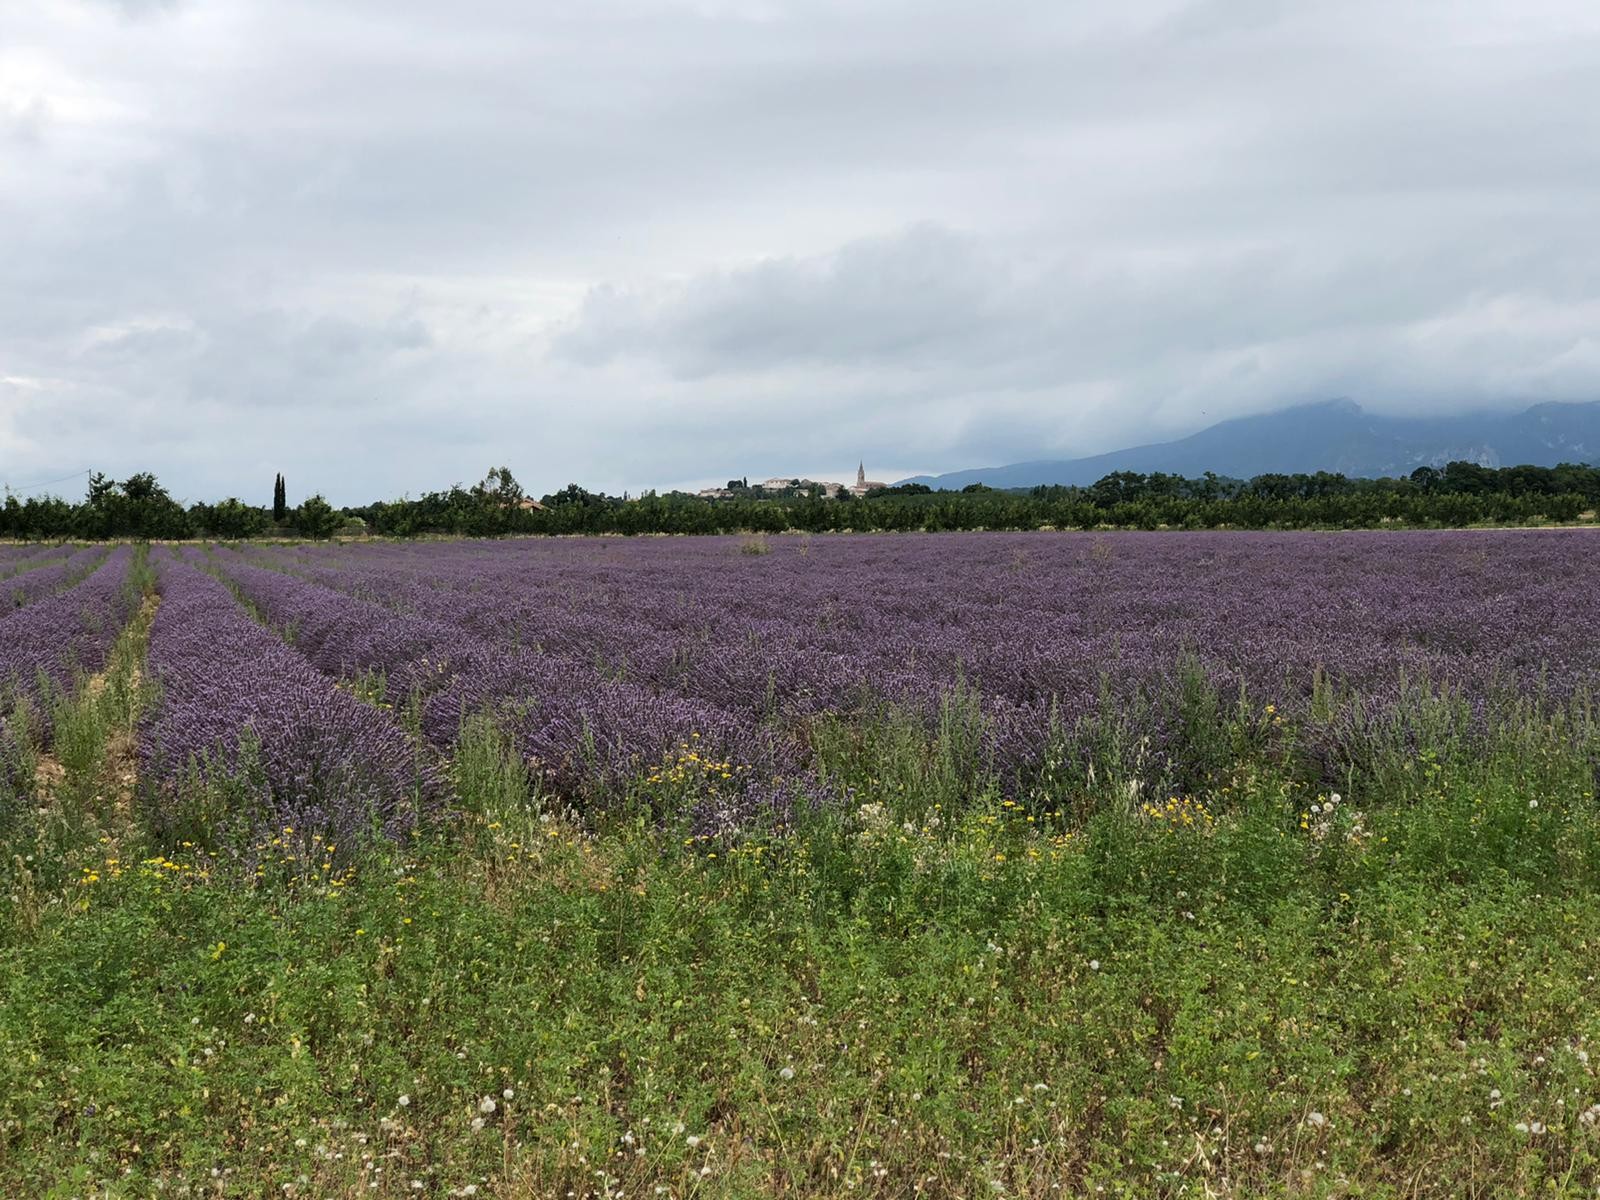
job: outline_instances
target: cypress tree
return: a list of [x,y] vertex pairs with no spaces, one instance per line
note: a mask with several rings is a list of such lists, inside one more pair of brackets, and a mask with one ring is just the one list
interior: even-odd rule
[[285,481],[280,472],[275,479],[273,505],[273,520],[280,521],[285,519],[287,514],[286,493]]

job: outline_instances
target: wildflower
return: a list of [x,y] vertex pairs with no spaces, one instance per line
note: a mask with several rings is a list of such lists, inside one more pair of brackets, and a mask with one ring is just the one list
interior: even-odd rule
[[502,1095],[503,1099],[507,1101],[514,1099],[514,1090],[509,1087],[503,1090]]
[[1098,971],[1101,965],[1098,959],[1091,959],[1088,964],[1091,971]]
[[690,1135],[685,1140],[690,1149],[697,1148],[701,1143],[702,1139],[696,1135]]
[[795,1073],[791,1066],[786,1066],[779,1071],[780,1078],[786,1081],[794,1079]]
[[497,1107],[496,1102],[492,1097],[485,1095],[480,1101],[478,1108],[480,1113],[487,1115],[495,1113]]
[[475,1132],[481,1131],[485,1125],[485,1120],[481,1117],[475,1117],[471,1123],[471,1129]]
[[1321,1129],[1327,1127],[1328,1121],[1324,1114],[1319,1111],[1312,1110],[1306,1117],[1305,1123],[1310,1126],[1317,1129]]
[[398,1097],[398,1105],[402,1108],[408,1107],[412,1101],[408,1094],[403,1094]]

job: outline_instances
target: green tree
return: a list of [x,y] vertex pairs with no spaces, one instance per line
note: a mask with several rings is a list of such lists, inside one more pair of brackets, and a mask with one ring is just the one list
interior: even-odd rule
[[214,537],[231,540],[253,537],[265,532],[269,522],[268,510],[245,504],[236,498],[231,497],[215,505],[203,503],[192,505],[189,511],[191,523],[197,531]]
[[296,510],[295,526],[303,537],[315,539],[327,539],[341,526],[343,518],[319,493],[306,499]]

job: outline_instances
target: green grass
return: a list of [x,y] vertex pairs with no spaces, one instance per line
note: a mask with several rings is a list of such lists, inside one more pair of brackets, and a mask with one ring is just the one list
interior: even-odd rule
[[[626,815],[661,811],[665,784],[642,780],[635,802],[583,822],[539,797],[493,727],[471,723],[453,766],[463,817],[406,847],[368,853],[343,875],[301,855],[262,877],[150,839],[103,798],[109,751],[137,711],[136,631],[88,715],[77,713],[66,780],[12,839],[0,884],[0,1195],[17,1196],[1093,1196],[1593,1196],[1600,1187],[1600,845],[1591,729],[1573,717],[1522,714],[1485,740],[1445,736],[1368,756],[1339,803],[1306,782],[1294,732],[1265,716],[1198,699],[1207,783],[1187,796],[1130,795],[1124,778],[1057,778],[1022,804],[1006,802],[959,752],[972,712],[956,697],[934,737],[916,737],[901,720],[819,728],[814,745],[827,771],[856,794],[849,808],[738,842],[691,839],[677,823]],[[657,780],[696,780],[664,763]]]

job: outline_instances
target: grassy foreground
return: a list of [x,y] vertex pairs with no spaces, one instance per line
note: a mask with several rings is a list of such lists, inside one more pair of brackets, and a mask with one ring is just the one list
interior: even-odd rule
[[[905,737],[818,736],[819,752],[857,797],[845,812],[813,815],[788,834],[708,843],[658,821],[620,815],[585,823],[527,800],[526,778],[487,731],[465,741],[453,767],[464,819],[405,848],[369,852],[354,862],[291,829],[261,844],[259,868],[146,838],[126,791],[126,736],[139,703],[136,653],[122,651],[105,679],[56,711],[58,763],[35,765],[36,804],[12,811],[0,894],[0,1196],[656,1197],[831,1196],[1593,1196],[1600,1185],[1600,840],[1591,734],[1530,721],[1490,742],[1420,751],[1334,796],[1301,785],[1285,756],[1243,754],[1196,796],[1137,797],[1120,787],[1022,807],[961,779],[946,757]],[[689,745],[646,789],[708,773]]]

